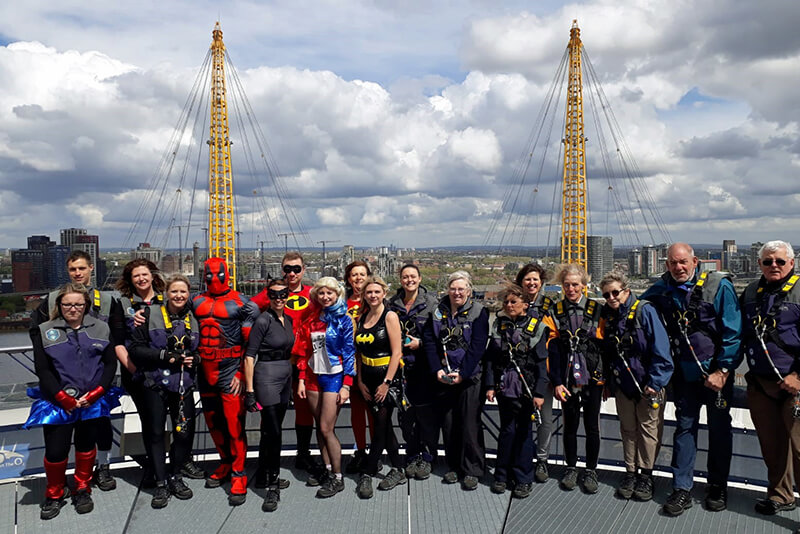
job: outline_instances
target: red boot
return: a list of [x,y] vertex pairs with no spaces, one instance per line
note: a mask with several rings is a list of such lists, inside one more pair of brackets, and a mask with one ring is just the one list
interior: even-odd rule
[[93,472],[96,455],[96,449],[84,452],[80,452],[76,451],[75,456],[75,467],[74,476],[76,493],[83,491],[91,492],[90,484],[92,479]]
[[66,481],[67,458],[60,462],[49,462],[45,457],[44,464],[47,484],[45,497],[48,499],[62,499],[64,496]]
[[222,484],[227,478],[231,473],[232,467],[230,463],[221,463],[215,471],[206,479],[205,486],[207,488],[216,488],[222,485]]
[[231,481],[231,488],[229,498],[229,504],[232,506],[237,506],[242,504],[246,501],[247,485],[247,475],[241,476],[232,476]]

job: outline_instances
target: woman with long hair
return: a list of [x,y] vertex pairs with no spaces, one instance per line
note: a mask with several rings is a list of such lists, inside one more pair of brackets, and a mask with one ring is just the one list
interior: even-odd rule
[[378,485],[380,490],[390,490],[400,484],[405,484],[406,478],[401,461],[398,442],[392,424],[392,414],[395,407],[402,402],[399,379],[399,369],[402,356],[402,344],[400,323],[396,313],[388,309],[384,301],[389,287],[380,277],[371,277],[366,280],[362,301],[363,306],[355,336],[357,356],[356,361],[358,388],[373,413],[373,431],[369,454],[362,471],[357,490],[359,497],[366,499],[373,497],[371,478],[377,475],[380,456],[386,450],[392,468]]
[[310,317],[298,330],[293,353],[297,355],[297,364],[299,371],[298,395],[302,398],[308,398],[317,427],[318,442],[326,468],[319,481],[321,486],[317,492],[317,498],[328,498],[344,490],[341,466],[341,445],[335,433],[335,426],[340,408],[348,399],[355,374],[353,320],[347,313],[342,289],[334,277],[322,277],[316,283],[310,293],[312,299],[319,307],[320,312]]
[[[152,305],[145,309],[145,322],[134,331],[130,353],[143,384],[141,401],[142,405],[139,413],[145,437],[145,444],[153,469],[156,486],[151,502],[152,507],[157,509],[166,507],[171,494],[181,500],[190,499],[194,494],[182,480],[181,469],[190,458],[194,439],[195,417],[194,389],[200,329],[188,303],[190,299],[190,288],[188,279],[182,275],[175,275],[166,282],[166,302]],[[166,465],[165,426],[167,415],[171,418],[172,442],[169,452],[170,460],[169,473]]]

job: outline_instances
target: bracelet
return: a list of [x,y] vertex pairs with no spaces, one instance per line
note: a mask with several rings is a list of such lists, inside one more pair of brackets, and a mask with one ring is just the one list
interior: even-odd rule
[[342,385],[342,389],[344,389],[348,391],[352,390],[350,386],[345,384],[346,385]]

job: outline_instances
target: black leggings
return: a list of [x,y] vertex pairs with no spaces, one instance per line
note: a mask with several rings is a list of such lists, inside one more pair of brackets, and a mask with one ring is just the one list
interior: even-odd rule
[[[140,413],[146,450],[152,464],[156,481],[163,481],[167,479],[166,452],[164,432],[167,413],[169,413],[173,430],[177,422],[180,397],[178,393],[144,387],[141,395],[142,409]],[[194,397],[191,391],[185,394],[183,401],[184,414],[187,420],[185,433],[172,432],[172,443],[169,451],[172,474],[179,474],[181,468],[190,458],[194,439],[195,425],[195,416]]]
[[269,475],[278,475],[280,468],[280,461],[282,446],[282,426],[285,414],[287,410],[288,404],[281,403],[269,406],[263,407],[261,411],[261,420],[258,465],[259,469],[264,469]]
[[564,429],[564,448],[567,465],[571,467],[576,466],[578,457],[577,447],[577,433],[580,422],[581,407],[583,407],[583,418],[586,437],[585,443],[586,449],[586,465],[589,470],[597,467],[600,445],[599,416],[603,390],[604,386],[593,383],[581,388],[578,392],[573,394],[563,405]]
[[392,415],[394,408],[393,402],[388,396],[383,403],[374,403],[374,395],[377,389],[382,384],[386,374],[387,366],[373,367],[362,365],[362,380],[367,387],[373,400],[368,402],[373,418],[372,441],[369,448],[369,453],[364,470],[365,473],[373,476],[377,475],[379,460],[385,448],[391,466],[397,468],[403,468],[399,452],[399,446],[392,423]]
[[45,445],[45,457],[48,462],[54,463],[61,462],[67,459],[70,451],[74,431],[74,443],[76,452],[87,452],[93,450],[96,445],[98,430],[104,419],[108,421],[108,418],[96,418],[67,424],[49,425],[44,425],[43,430]]

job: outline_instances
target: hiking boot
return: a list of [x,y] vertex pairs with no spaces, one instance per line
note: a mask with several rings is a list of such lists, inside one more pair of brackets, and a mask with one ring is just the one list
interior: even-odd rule
[[599,486],[598,485],[597,472],[593,469],[585,469],[581,480],[581,484],[584,492],[591,494],[597,494]]
[[405,468],[405,474],[407,478],[411,479],[416,477],[419,468],[418,463],[418,459],[414,458],[409,461]]
[[634,498],[639,501],[648,501],[653,498],[654,483],[652,475],[640,474],[637,479],[633,492]]
[[565,472],[560,482],[560,486],[563,490],[570,491],[574,490],[577,485],[578,473],[577,468],[573,467],[567,467]]
[[681,515],[686,510],[692,507],[692,498],[689,491],[682,489],[675,489],[669,497],[664,505],[663,504],[662,510],[666,515],[674,517]]
[[431,463],[422,458],[419,458],[416,463],[417,467],[415,477],[418,480],[425,480],[429,478],[432,470],[432,466]]
[[521,484],[517,484],[513,490],[512,495],[514,498],[521,499],[527,498],[531,494],[532,488],[532,483],[523,483]]
[[458,477],[457,473],[453,471],[450,471],[445,474],[443,478],[443,482],[446,484],[454,484],[458,482]]
[[246,502],[246,493],[230,493],[228,497],[228,502],[230,506],[240,506]]
[[183,464],[180,470],[180,474],[185,477],[191,479],[201,480],[206,478],[206,472],[194,462],[190,460]]
[[387,475],[382,479],[378,485],[378,489],[383,491],[387,491],[392,489],[399,485],[405,484],[407,480],[403,472],[396,468],[391,468]]
[[780,503],[772,499],[764,499],[758,501],[755,505],[755,511],[762,515],[774,515],[782,511],[788,511],[793,510],[797,507],[794,501],[788,504]]
[[478,486],[478,478],[474,476],[465,476],[462,481],[462,489],[466,491],[470,491],[475,490]]
[[115,490],[116,486],[116,481],[110,472],[110,468],[109,464],[98,464],[95,468],[93,480],[95,484],[100,490],[105,491]]
[[373,492],[371,475],[362,474],[358,482],[357,487],[357,495],[362,499],[369,499],[373,497]]
[[361,472],[367,459],[367,452],[363,450],[359,449],[353,455],[347,465],[346,470],[347,474],[356,474]]
[[61,508],[66,504],[66,500],[70,495],[69,488],[64,487],[64,492],[61,498],[54,499],[50,498],[46,498],[44,502],[40,506],[40,519],[45,520],[52,519],[59,515]]
[[167,506],[170,496],[170,491],[165,482],[159,482],[157,484],[151,500],[151,507],[154,509],[161,509]]
[[507,486],[506,482],[504,481],[495,480],[491,486],[491,491],[496,494],[501,494],[505,493]]
[[313,473],[309,474],[308,479],[307,477],[306,485],[310,487],[314,487],[323,485],[330,476],[330,472],[323,466],[321,469]]
[[638,480],[636,473],[630,472],[627,471],[616,490],[616,494],[620,497],[624,499],[630,499],[633,495],[636,484]]
[[272,512],[276,510],[278,506],[278,502],[280,501],[280,490],[278,486],[274,485],[269,487],[266,494],[265,498],[262,504],[262,511],[267,512]]
[[709,486],[705,501],[705,506],[707,510],[715,512],[725,510],[727,507],[727,487],[722,485],[713,484]]
[[170,493],[180,500],[187,500],[193,498],[193,492],[184,482],[180,475],[174,475],[168,479],[167,484]]
[[329,498],[344,490],[344,480],[333,475],[329,475],[325,481],[318,490],[316,494],[317,498]]
[[205,483],[205,488],[217,488],[221,486],[225,480],[230,477],[232,468],[230,464],[221,464],[210,476],[206,478]]
[[73,502],[75,509],[78,514],[85,514],[90,512],[94,509],[93,501],[90,494],[88,490],[81,490],[76,492],[73,496]]
[[536,462],[535,475],[535,479],[537,483],[545,483],[549,478],[548,464],[546,460],[540,460]]

